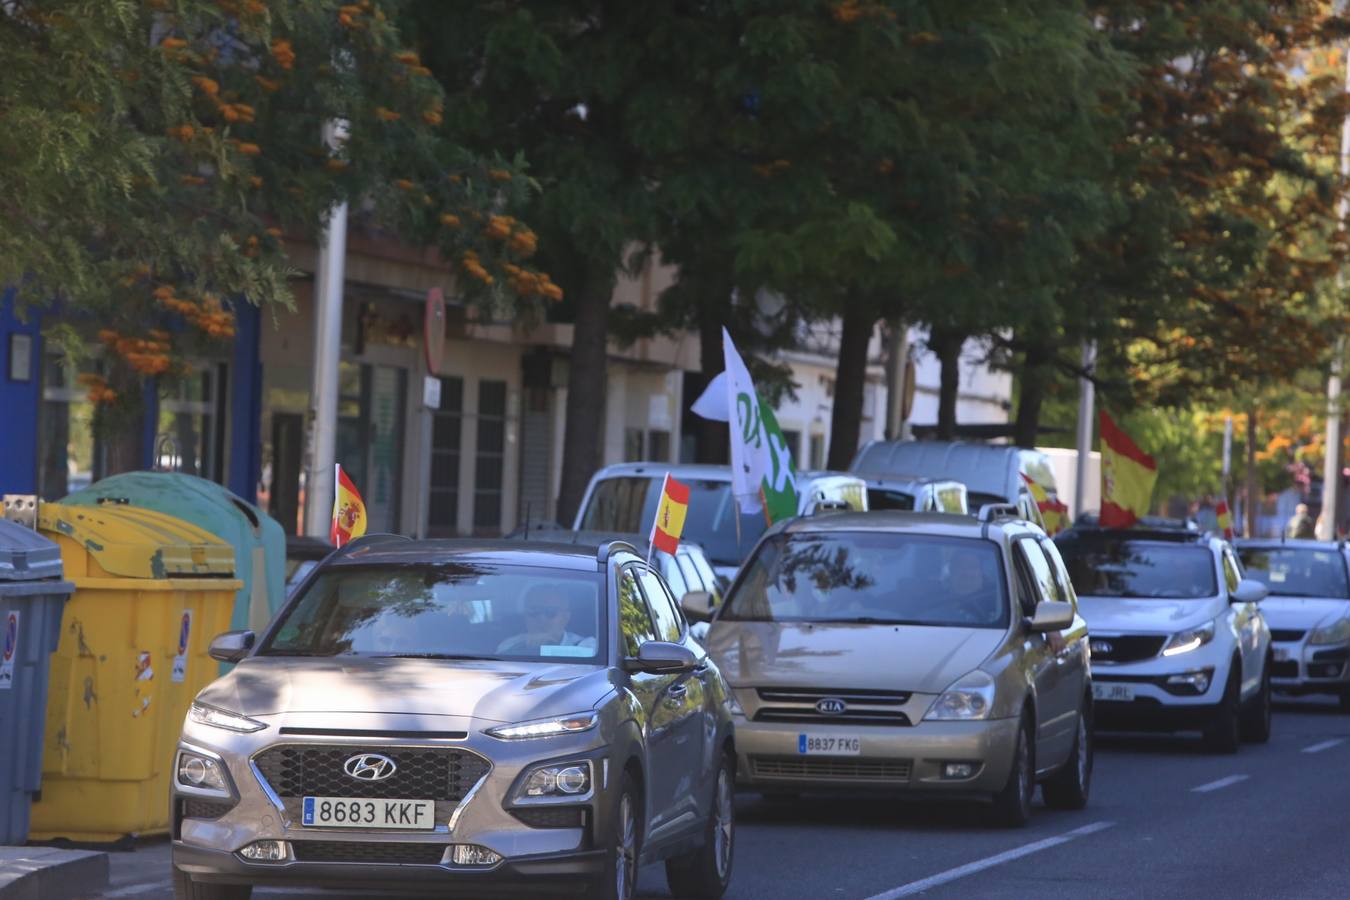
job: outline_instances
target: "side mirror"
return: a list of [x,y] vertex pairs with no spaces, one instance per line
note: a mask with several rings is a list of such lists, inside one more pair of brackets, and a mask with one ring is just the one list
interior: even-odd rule
[[236,663],[243,659],[252,648],[255,642],[255,632],[245,630],[226,632],[213,639],[208,649],[208,656],[221,662]]
[[649,641],[641,645],[637,658],[629,658],[624,661],[624,668],[631,672],[644,672],[650,674],[680,674],[692,672],[698,665],[698,659],[691,650],[679,644],[661,641]]
[[1036,606],[1034,615],[1025,621],[1029,631],[1041,633],[1059,631],[1071,626],[1074,620],[1074,608],[1069,602],[1043,601]]
[[680,607],[686,618],[690,623],[710,621],[713,613],[713,596],[709,591],[695,590],[685,593],[680,602]]
[[1266,585],[1254,579],[1244,578],[1239,582],[1238,587],[1230,592],[1230,603],[1259,603],[1267,597],[1269,592]]

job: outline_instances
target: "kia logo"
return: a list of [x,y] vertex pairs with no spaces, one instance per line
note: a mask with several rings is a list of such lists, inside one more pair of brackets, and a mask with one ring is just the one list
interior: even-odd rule
[[1091,654],[1096,655],[1108,655],[1112,653],[1114,649],[1113,644],[1107,641],[1101,640],[1092,640],[1089,646]]
[[346,760],[343,767],[347,775],[357,780],[366,781],[380,781],[390,777],[397,771],[397,766],[391,758],[380,754],[361,754],[350,757]]
[[823,715],[838,715],[842,714],[846,711],[847,706],[844,700],[837,698],[823,698],[815,704],[816,710]]

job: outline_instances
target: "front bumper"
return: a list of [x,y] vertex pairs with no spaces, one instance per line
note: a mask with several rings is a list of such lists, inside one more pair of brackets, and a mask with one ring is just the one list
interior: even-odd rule
[[1326,693],[1342,693],[1350,689],[1350,644],[1315,645],[1308,643],[1306,636],[1299,641],[1271,643],[1275,660],[1272,669],[1272,688],[1283,692],[1297,694]]
[[[610,738],[599,728],[575,736],[503,742],[483,734],[481,721],[402,722],[345,715],[342,727],[356,732],[380,727],[409,734],[430,731],[467,733],[463,740],[376,739],[340,736],[285,737],[276,725],[256,734],[236,734],[189,723],[180,746],[195,752],[205,751],[222,762],[231,780],[232,796],[203,811],[202,792],[178,785],[175,772],[172,799],[174,864],[202,882],[328,886],[376,890],[396,884],[453,892],[461,885],[466,893],[522,893],[531,879],[542,879],[544,887],[576,881],[580,892],[603,869],[612,812],[611,793],[617,777],[609,762]],[[434,829],[416,830],[305,827],[298,819],[298,797],[280,796],[260,768],[259,755],[283,744],[302,744],[345,753],[450,750],[473,753],[487,760],[490,767],[460,801],[438,802]],[[591,762],[592,786],[588,794],[557,804],[517,804],[512,798],[517,783],[537,764],[565,760]],[[445,862],[456,843],[483,846],[503,858],[493,866],[458,866]],[[292,851],[284,862],[253,862],[238,853],[256,841],[287,841]],[[316,728],[319,718],[290,715],[286,725]],[[313,793],[341,796],[334,790]]]
[[441,896],[516,896],[533,892],[543,896],[585,896],[604,871],[606,851],[544,854],[509,859],[489,870],[472,870],[444,865],[291,862],[279,863],[250,863],[232,852],[195,846],[182,841],[173,841],[172,864],[198,882],[263,886],[336,888],[351,891],[424,891]]
[[[1094,728],[1101,730],[1151,730],[1170,731],[1203,730],[1209,726],[1220,708],[1232,665],[1232,646],[1221,639],[1215,639],[1193,651],[1169,657],[1159,656],[1144,660],[1124,663],[1093,662],[1094,704]],[[1174,681],[1199,675],[1206,674],[1208,683],[1201,693]],[[1109,695],[1113,687],[1119,685],[1132,699],[1112,699]]]
[[[760,723],[738,719],[735,725],[739,783],[750,788],[777,790],[882,790],[957,793],[986,793],[1000,791],[1008,780],[1020,720],[1012,718],[970,722],[920,722],[916,725],[897,727]],[[801,752],[801,736],[805,734],[860,738],[858,755],[807,755]],[[977,767],[972,775],[962,778],[944,778],[943,769],[947,763],[971,763]]]

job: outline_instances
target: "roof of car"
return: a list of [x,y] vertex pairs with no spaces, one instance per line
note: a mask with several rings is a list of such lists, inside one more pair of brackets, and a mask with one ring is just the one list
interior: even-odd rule
[[[560,529],[532,532],[528,538],[517,535],[507,539],[509,543],[516,544],[522,541],[527,541],[532,544],[545,542],[565,544],[570,546],[583,545],[598,548],[602,544],[618,540],[632,544],[637,550],[645,552],[649,543],[649,536],[635,533]],[[702,546],[694,542],[681,539],[678,546],[678,551],[703,553]]]
[[1127,540],[1133,543],[1164,544],[1179,544],[1212,545],[1222,543],[1222,539],[1210,532],[1165,528],[1148,528],[1144,527],[1120,528],[1083,527],[1079,524],[1055,536],[1057,541],[1079,540],[1090,541]]
[[[629,476],[660,477],[667,473],[676,479],[724,481],[729,482],[731,478],[731,467],[724,464],[677,464],[655,461],[640,461],[614,464],[604,467],[596,472],[593,479]],[[853,480],[862,477],[850,472],[826,470],[801,470],[796,473],[799,479],[842,478]]]
[[1013,519],[1002,519],[984,523],[973,517],[939,513],[887,510],[863,512],[842,512],[791,519],[782,527],[785,534],[873,531],[979,538],[991,536],[1007,525],[1025,526],[1029,523]]
[[391,536],[386,540],[359,540],[329,561],[328,565],[405,565],[454,563],[475,563],[505,566],[531,566],[583,571],[596,569],[599,547],[607,541],[583,541],[572,543],[544,540],[528,540],[438,539],[418,540],[398,539]]

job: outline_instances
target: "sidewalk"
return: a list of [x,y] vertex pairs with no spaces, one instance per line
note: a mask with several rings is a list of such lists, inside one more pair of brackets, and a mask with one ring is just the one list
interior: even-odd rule
[[59,900],[103,890],[109,883],[109,859],[105,852],[60,849],[48,847],[20,847],[0,846],[0,900]]

